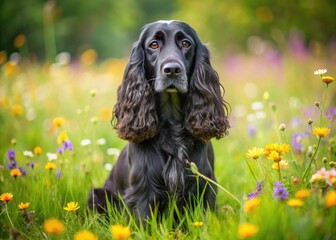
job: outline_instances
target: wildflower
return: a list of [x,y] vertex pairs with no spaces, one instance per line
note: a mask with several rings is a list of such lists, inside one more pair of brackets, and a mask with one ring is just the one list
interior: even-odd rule
[[256,198],[248,199],[243,206],[243,210],[247,213],[249,213],[256,209],[256,207],[260,204],[260,200],[257,196]]
[[304,202],[300,199],[292,198],[293,199],[289,199],[287,202],[287,205],[293,207],[300,207],[304,206]]
[[58,144],[61,144],[68,140],[69,140],[67,133],[67,131],[62,131],[59,135],[57,139]]
[[96,60],[98,56],[97,52],[93,49],[88,49],[82,53],[80,57],[80,62],[84,65],[89,66],[87,65],[92,65]]
[[32,161],[29,163],[29,167],[33,169],[35,167],[35,163],[36,162]]
[[205,224],[201,221],[196,221],[196,223],[195,221],[193,225],[197,227],[200,227],[204,225]]
[[279,126],[279,130],[281,131],[285,131],[286,129],[286,125],[283,123],[282,122]]
[[48,162],[45,166],[45,168],[51,171],[52,170],[56,168],[56,164],[53,162]]
[[19,209],[24,210],[25,210],[29,207],[30,203],[28,202],[25,203],[21,202],[18,206]]
[[46,154],[49,161],[52,161],[57,159],[57,154],[53,153],[48,153]]
[[53,234],[59,234],[64,232],[65,228],[64,224],[62,222],[55,218],[50,218],[45,221],[43,225],[43,228],[46,233]]
[[329,170],[326,170],[324,167],[314,173],[309,181],[312,183],[319,183],[319,184],[332,186],[336,184],[336,170],[333,168]]
[[37,146],[34,148],[34,154],[39,155],[43,154],[41,153],[43,152],[41,147]]
[[53,119],[53,124],[54,126],[59,128],[60,127],[63,125],[64,125],[65,121],[65,119],[61,117],[57,117]]
[[79,207],[77,201],[76,203],[72,201],[66,204],[68,205],[65,207],[64,206],[64,210],[69,211],[70,213],[70,211],[74,212],[80,208],[80,205]]
[[269,155],[268,154],[268,159],[271,160],[272,160],[277,163],[281,161],[282,158],[280,154],[276,151],[271,151]]
[[244,224],[240,224],[238,228],[238,236],[243,239],[251,237],[255,235],[258,231],[259,230],[257,225],[249,223],[242,223]]
[[11,170],[10,175],[15,178],[16,178],[22,175],[21,171],[17,168],[15,168]]
[[12,200],[13,199],[13,195],[12,194],[7,192],[8,193],[2,193],[0,196],[0,201],[8,202]]
[[330,76],[323,76],[322,79],[323,82],[327,84],[328,84],[334,81],[334,78]]
[[15,160],[11,160],[8,165],[7,164],[8,169],[13,169],[17,167],[17,164]]
[[106,140],[103,138],[101,138],[97,140],[97,144],[100,145],[105,145],[106,144]]
[[325,69],[318,69],[314,71],[314,75],[322,75],[326,73],[328,71]]
[[279,167],[280,165],[280,169],[286,169],[288,166],[288,162],[285,160],[280,160],[279,164],[277,163],[273,163],[272,165],[272,169],[277,170],[275,171],[279,171]]
[[127,226],[125,227],[119,224],[116,224],[112,226],[111,225],[110,230],[114,239],[126,239],[130,237],[131,233],[130,228]]
[[264,152],[265,157],[266,156],[269,156],[270,153],[274,151],[280,154],[284,153],[288,153],[290,149],[290,146],[287,144],[279,144],[273,143],[275,144],[270,144],[266,145]]
[[27,157],[33,158],[34,157],[33,152],[29,151],[24,151],[23,154],[26,158]]
[[91,140],[89,139],[83,139],[80,144],[82,145],[80,146],[87,146],[91,144]]
[[275,182],[274,185],[273,196],[279,200],[281,201],[287,199],[288,197],[288,193],[286,189],[281,182]]
[[11,109],[11,114],[15,117],[19,117],[23,115],[23,107],[21,105],[17,104],[16,104],[12,106]]
[[264,150],[265,149],[261,148],[253,147],[253,148],[248,150],[246,154],[246,156],[250,158],[255,159],[255,160],[259,158],[259,156],[263,154]]
[[19,35],[15,37],[13,45],[15,46],[13,47],[20,48],[26,43],[26,36],[23,34],[19,34]]
[[69,150],[72,151],[73,150],[73,146],[70,140],[65,140],[63,143],[63,147],[65,150]]
[[300,189],[302,190],[298,190],[295,194],[295,197],[298,199],[304,199],[310,196],[310,190],[306,189]]
[[94,234],[92,232],[85,230],[84,230],[77,232],[74,236],[74,240],[98,240],[98,237]]
[[300,133],[297,133],[293,135],[291,141],[291,145],[294,151],[294,152],[298,154],[303,152],[304,148],[303,143],[302,145],[302,140],[305,135]]
[[108,148],[107,150],[107,154],[111,156],[116,156],[116,157],[120,155],[120,150],[115,148]]
[[18,168],[22,175],[22,176],[26,176],[26,172],[23,168],[19,166]]
[[336,191],[332,190],[328,192],[327,192],[325,200],[325,206],[328,207],[335,207],[336,205]]
[[99,117],[101,120],[105,120],[107,121],[111,120],[112,116],[112,109],[109,107],[104,107],[100,109],[99,113]]
[[325,137],[330,133],[330,129],[325,127],[315,127],[312,132],[315,136],[316,135],[317,138],[321,138]]
[[261,182],[257,182],[256,185],[257,190],[249,194],[248,195],[248,199],[251,199],[257,197],[261,194],[263,186],[263,183]]
[[13,150],[9,149],[7,152],[7,156],[9,160],[15,160],[15,150]]

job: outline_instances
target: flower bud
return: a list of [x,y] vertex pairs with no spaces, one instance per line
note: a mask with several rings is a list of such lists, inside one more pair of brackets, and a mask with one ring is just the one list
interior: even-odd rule
[[286,129],[286,125],[282,123],[279,125],[279,130],[281,131],[285,131]]

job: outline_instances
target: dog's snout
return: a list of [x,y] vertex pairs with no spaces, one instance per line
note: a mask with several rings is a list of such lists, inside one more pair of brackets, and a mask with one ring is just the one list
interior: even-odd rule
[[171,62],[164,64],[164,65],[162,70],[164,75],[169,78],[175,78],[182,73],[182,68],[180,64],[175,62]]

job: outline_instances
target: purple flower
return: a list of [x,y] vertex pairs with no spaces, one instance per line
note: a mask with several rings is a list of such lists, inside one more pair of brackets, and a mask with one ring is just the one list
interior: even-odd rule
[[9,149],[7,152],[7,156],[9,160],[15,160],[15,150]]
[[12,170],[12,169],[16,168],[17,164],[16,166],[16,161],[15,160],[11,160],[9,164],[7,166],[8,168]]
[[303,149],[304,151],[304,147],[301,142],[301,141],[304,136],[305,135],[301,133],[297,133],[293,135],[291,140],[291,144],[292,148],[296,154],[302,153]]
[[73,146],[71,142],[72,141],[66,140],[68,141],[64,141],[63,146],[64,150],[71,150],[69,151],[73,150]]
[[22,175],[22,176],[26,176],[27,173],[26,172],[23,168],[19,166],[18,168],[20,171]]
[[63,148],[58,148],[57,151],[57,153],[61,155],[61,153],[62,155],[64,151]]
[[35,166],[35,162],[31,161],[29,164],[29,168],[30,167],[33,169]]
[[279,200],[282,201],[288,198],[289,195],[286,189],[281,182],[275,182],[274,185],[273,196]]
[[249,125],[248,128],[248,133],[250,137],[254,137],[257,133],[257,127],[254,125]]
[[263,183],[261,182],[257,182],[256,185],[257,190],[251,193],[249,193],[247,197],[248,197],[248,199],[256,198],[257,197],[261,194],[263,186]]

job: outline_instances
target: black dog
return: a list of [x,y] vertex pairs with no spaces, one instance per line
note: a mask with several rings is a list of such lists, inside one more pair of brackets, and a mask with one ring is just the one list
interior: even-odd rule
[[89,198],[89,207],[101,210],[106,208],[106,198],[114,204],[117,204],[119,194],[132,212],[143,219],[150,216],[152,210],[157,207],[160,213],[168,206],[169,199],[176,198],[177,206],[181,208],[197,197],[197,192],[203,193],[203,204],[213,209],[216,201],[216,187],[208,185],[204,180],[200,179],[197,186],[196,180],[190,170],[186,160],[196,164],[200,172],[214,181],[214,155],[210,141],[212,137],[221,138],[226,134],[229,124],[227,119],[228,105],[222,98],[221,87],[218,75],[211,66],[208,49],[202,44],[195,31],[185,23],[177,21],[159,21],[146,25],[143,29],[139,39],[134,45],[130,59],[125,71],[122,84],[118,90],[118,99],[113,112],[114,116],[113,123],[119,137],[130,142],[122,152],[103,188],[99,189],[94,189]]

